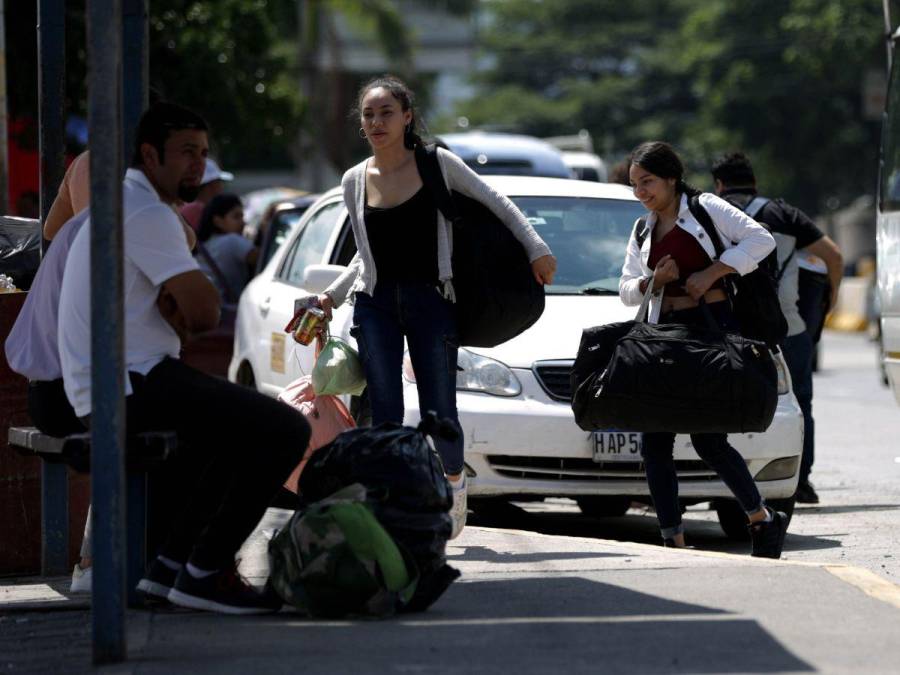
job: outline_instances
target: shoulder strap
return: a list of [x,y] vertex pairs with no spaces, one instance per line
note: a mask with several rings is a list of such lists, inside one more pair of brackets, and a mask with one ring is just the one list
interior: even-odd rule
[[704,229],[709,237],[714,247],[717,258],[721,256],[725,249],[720,236],[716,227],[708,213],[699,202],[699,193],[688,197],[688,206],[691,213],[698,222]]
[[770,200],[764,197],[756,196],[742,209],[750,218],[755,218]]
[[447,220],[452,223],[460,221],[460,214],[454,203],[443,177],[440,167],[437,152],[437,148],[433,143],[426,146],[417,145],[414,151],[416,165],[423,183],[429,191],[437,207]]
[[236,304],[238,300],[229,282],[207,249],[199,240],[196,245],[198,254],[203,257],[205,262],[216,277],[225,293],[225,302],[229,304]]
[[634,227],[634,237],[637,243],[639,249],[641,249],[648,234],[647,217],[641,217],[636,220]]
[[776,283],[780,283],[783,276],[789,263],[794,256],[796,252],[796,246],[794,246],[782,265],[779,268],[775,278]]

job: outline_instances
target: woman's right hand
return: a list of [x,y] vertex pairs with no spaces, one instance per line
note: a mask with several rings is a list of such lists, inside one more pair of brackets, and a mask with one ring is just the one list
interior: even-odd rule
[[680,275],[677,264],[671,255],[665,255],[659,261],[654,271],[654,290],[657,290],[670,282],[678,279]]
[[321,308],[325,313],[326,317],[329,321],[332,319],[332,310],[334,307],[334,301],[329,295],[325,294],[321,294],[317,296],[318,303]]

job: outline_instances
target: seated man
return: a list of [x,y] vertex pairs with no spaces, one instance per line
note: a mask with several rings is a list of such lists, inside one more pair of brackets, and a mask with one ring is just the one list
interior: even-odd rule
[[[185,504],[179,506],[166,541],[138,587],[145,594],[191,608],[243,614],[276,610],[281,603],[255,590],[237,575],[234,556],[302,455],[311,433],[305,419],[290,407],[254,391],[208,376],[186,366],[178,358],[183,338],[218,324],[219,295],[194,261],[173,203],[192,200],[202,175],[208,145],[206,123],[194,113],[173,104],[158,103],[143,114],[136,133],[135,152],[124,182],[123,227],[124,251],[123,271],[126,379],[126,427],[129,434],[150,430],[175,430],[180,441],[179,470],[194,483]],[[63,278],[59,309],[59,348],[66,394],[79,418],[89,425],[91,412],[90,219],[73,240]]]

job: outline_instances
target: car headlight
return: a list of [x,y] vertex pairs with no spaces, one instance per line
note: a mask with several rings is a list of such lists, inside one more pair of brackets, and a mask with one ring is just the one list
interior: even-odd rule
[[[458,352],[457,390],[461,390],[481,392],[493,395],[510,397],[519,395],[522,391],[521,384],[511,369],[497,360],[482,356],[461,348]],[[415,383],[416,379],[408,352],[405,352],[403,363],[403,376],[409,383]]]
[[782,355],[773,355],[773,360],[776,368],[777,380],[777,393],[781,395],[789,393],[790,389],[790,378]]

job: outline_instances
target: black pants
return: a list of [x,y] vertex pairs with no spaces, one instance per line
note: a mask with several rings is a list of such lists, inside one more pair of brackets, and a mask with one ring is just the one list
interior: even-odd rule
[[61,437],[76,433],[83,433],[86,429],[76,415],[66,396],[62,378],[50,381],[30,381],[28,387],[28,411],[32,422],[42,433],[52,436]]
[[220,569],[231,565],[235,554],[263,516],[266,509],[302,456],[310,438],[310,428],[304,417],[290,406],[255,391],[202,373],[168,357],[146,374],[129,373],[134,393],[126,399],[126,426],[129,434],[154,430],[172,430],[178,434],[180,449],[167,463],[186,489],[173,491],[174,498],[181,502],[174,509],[171,530],[159,553],[178,562],[190,561],[202,569]]
[[[670,538],[684,531],[678,496],[678,481],[673,455],[675,433],[666,432],[643,433],[642,451],[649,488],[663,537]],[[734,447],[729,444],[725,433],[690,434],[694,449],[700,458],[715,471],[732,492],[747,514],[758,511],[762,507],[763,501],[744,460]],[[679,323],[706,326],[706,319],[699,307],[685,310],[670,312],[660,317],[659,323]],[[727,300],[710,304],[709,308],[713,321],[727,331],[737,332],[737,324]]]

